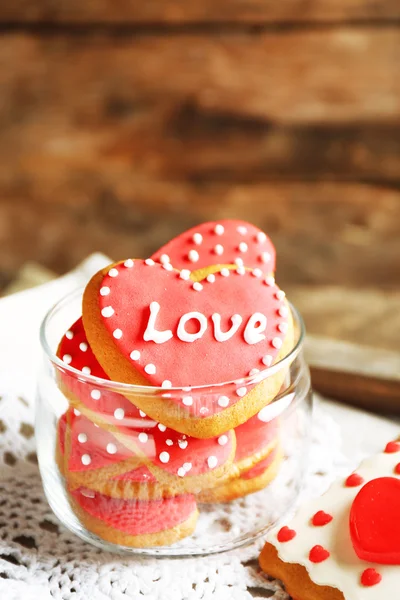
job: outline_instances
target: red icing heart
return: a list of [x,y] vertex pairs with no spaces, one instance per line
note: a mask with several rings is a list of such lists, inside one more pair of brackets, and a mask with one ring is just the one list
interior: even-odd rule
[[310,551],[309,556],[309,560],[314,563],[320,563],[326,560],[330,557],[330,553],[324,548],[320,545],[315,545]]
[[392,442],[388,442],[385,448],[385,453],[396,453],[400,451],[400,443],[395,441],[390,441]]
[[355,498],[350,511],[350,533],[354,549],[358,557],[363,560],[374,563],[400,565],[400,521],[399,517],[400,495],[400,480],[392,477],[381,477],[373,480],[364,485]]
[[152,257],[156,262],[169,262],[177,269],[187,269],[191,271],[217,264],[236,264],[240,266],[244,265],[253,268],[259,268],[266,273],[273,273],[275,269],[275,249],[271,241],[265,233],[250,223],[234,220],[224,220],[204,223],[185,232],[169,242],[155,253]]
[[284,543],[292,540],[296,535],[296,531],[292,529],[291,529],[287,526],[283,526],[279,531],[277,535],[277,538],[279,542]]
[[346,487],[357,487],[363,484],[364,483],[364,479],[358,474],[356,473],[352,473],[354,474],[349,475],[346,480],[345,483]]
[[[248,376],[250,368],[265,368],[265,364],[275,361],[285,338],[288,325],[288,316],[283,293],[267,279],[249,271],[242,275],[226,269],[216,274],[212,282],[204,280],[201,284],[182,279],[178,272],[165,269],[152,261],[138,260],[126,267],[127,261],[116,265],[102,278],[96,304],[100,320],[120,353],[153,385],[192,386],[228,381]],[[212,317],[215,313],[221,316],[221,332],[228,332],[232,326],[231,318],[235,315],[240,315],[242,323],[231,337],[224,341],[217,341]],[[266,322],[265,339],[261,339],[248,323],[252,321],[257,328],[260,318]],[[149,326],[151,306],[154,310],[156,334]],[[248,391],[238,384],[237,395],[241,397]],[[147,330],[147,342],[143,339]]]
[[333,519],[332,515],[328,514],[323,511],[317,511],[312,518],[312,524],[315,526],[324,526],[331,522]]
[[376,585],[381,582],[382,578],[382,576],[373,568],[369,568],[365,570],[364,570],[361,576],[360,580],[362,585],[366,587],[370,587]]
[[400,475],[400,463],[399,463],[395,466],[394,471],[395,473],[399,475]]

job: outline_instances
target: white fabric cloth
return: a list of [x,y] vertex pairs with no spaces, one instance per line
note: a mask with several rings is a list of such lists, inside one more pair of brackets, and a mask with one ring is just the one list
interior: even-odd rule
[[[270,580],[259,571],[257,560],[262,541],[247,548],[217,556],[180,560],[128,558],[106,553],[88,545],[68,532],[53,515],[43,495],[39,473],[34,458],[35,445],[33,433],[36,374],[41,356],[38,332],[41,320],[48,309],[66,293],[84,284],[91,274],[109,262],[103,255],[92,255],[79,269],[55,281],[1,300],[0,305],[0,557],[0,597],[9,600],[121,600],[143,598],[154,600],[202,600],[213,599],[246,600],[269,597],[275,600],[288,600],[279,582]],[[320,494],[337,474],[343,474],[367,454],[375,451],[387,440],[397,434],[398,426],[387,421],[325,402],[323,407],[316,410],[309,474],[303,495]],[[340,449],[340,426],[344,430],[345,456]]]

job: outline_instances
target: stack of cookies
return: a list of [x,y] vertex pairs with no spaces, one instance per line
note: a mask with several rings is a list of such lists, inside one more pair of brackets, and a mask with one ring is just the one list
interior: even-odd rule
[[107,541],[124,546],[145,547],[171,544],[194,532],[198,513],[197,503],[225,502],[262,489],[276,476],[282,457],[279,441],[279,417],[273,418],[267,406],[278,396],[287,376],[288,362],[280,363],[293,350],[294,338],[292,316],[284,292],[275,285],[275,249],[266,234],[251,224],[239,221],[207,222],[186,232],[170,242],[148,259],[126,259],[98,272],[87,285],[83,296],[82,315],[66,332],[59,344],[58,356],[68,368],[59,369],[58,383],[69,403],[69,410],[59,419],[56,455],[73,510],[86,528]]

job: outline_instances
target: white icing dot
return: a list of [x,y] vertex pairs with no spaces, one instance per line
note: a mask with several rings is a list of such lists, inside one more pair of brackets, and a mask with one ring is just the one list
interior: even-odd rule
[[121,420],[124,419],[125,415],[125,413],[123,409],[121,408],[117,408],[114,412],[114,416],[117,420]]
[[179,277],[184,280],[188,280],[190,278],[191,272],[190,270],[186,269],[182,269],[179,274]]
[[239,245],[239,251],[243,253],[247,252],[248,248],[248,246],[245,242],[241,242]]
[[181,468],[178,468],[177,473],[179,477],[184,477],[186,474],[186,472],[184,468],[183,467],[179,467]]
[[81,461],[83,465],[88,466],[91,462],[91,458],[89,454],[85,454],[81,456]]
[[154,364],[150,363],[144,367],[144,371],[148,374],[154,375],[156,372],[156,368]]
[[90,375],[91,371],[90,367],[86,366],[85,365],[82,369],[82,373],[87,374],[85,375]]
[[123,334],[121,329],[118,328],[113,331],[113,337],[117,339],[121,339]]
[[207,277],[207,281],[210,283],[214,283],[216,278],[214,274],[209,274]]
[[246,395],[247,391],[246,387],[241,387],[236,390],[236,394],[240,397],[242,397]]
[[159,458],[162,463],[165,464],[169,462],[170,456],[168,452],[164,451],[160,453]]
[[284,299],[286,294],[285,293],[283,290],[278,290],[276,293],[276,298],[281,301],[282,300]]
[[132,268],[134,265],[134,261],[132,259],[128,259],[124,262],[124,266],[127,268]]
[[265,278],[265,284],[269,286],[274,286],[275,284],[275,279],[274,277],[270,275]]
[[260,278],[261,277],[263,273],[262,273],[261,269],[257,268],[256,268],[252,271],[252,275],[258,278]]
[[173,266],[169,263],[165,263],[162,265],[165,270],[169,271],[173,271]]
[[271,366],[273,361],[273,357],[270,355],[265,355],[262,359],[262,363],[266,366],[268,367]]
[[241,275],[245,275],[246,272],[245,267],[241,266],[238,266],[236,270],[237,274]]
[[87,439],[87,435],[84,433],[79,433],[77,438],[79,443],[86,443],[88,438]]
[[166,254],[162,254],[160,257],[160,261],[162,264],[169,263],[170,263],[170,257]]
[[282,343],[283,343],[281,339],[277,337],[274,337],[271,343],[274,348],[279,349],[282,347]]
[[110,288],[108,286],[104,286],[100,288],[100,295],[102,296],[106,296],[110,294]]
[[288,329],[288,324],[286,323],[280,323],[278,326],[278,330],[282,333],[287,333]]
[[146,259],[145,262],[145,264],[149,266],[154,266],[155,263],[154,260],[149,258],[150,259]]
[[116,454],[117,452],[117,447],[113,442],[112,444],[111,442],[107,444],[106,449],[109,454]]
[[115,312],[112,306],[105,306],[101,311],[102,316],[106,318],[107,318],[111,317],[114,313]]
[[67,364],[67,365],[71,363],[72,361],[72,356],[68,354],[64,354],[62,358],[63,362]]
[[65,332],[67,333],[65,334],[67,339],[72,340],[74,336],[74,333],[73,332],[69,330],[70,331]]
[[220,244],[217,244],[214,248],[214,250],[215,254],[220,255],[222,255],[224,251],[224,247]]
[[237,232],[242,235],[246,235],[247,233],[247,228],[244,226],[238,226],[237,228]]
[[201,291],[203,289],[203,285],[199,282],[194,282],[192,286],[195,291]]
[[173,440],[169,439],[167,439],[165,443],[169,446],[172,446],[173,444]]
[[266,263],[270,262],[271,258],[271,254],[267,252],[263,252],[262,254],[261,252],[260,258],[261,262]]
[[242,258],[239,257],[235,259],[234,262],[237,266],[242,267],[244,266],[244,263]]
[[224,277],[228,277],[230,274],[230,270],[227,268],[223,268],[220,273]]
[[198,262],[199,258],[199,253],[195,250],[193,249],[189,251],[188,256],[189,261],[194,262],[192,263]]
[[172,386],[172,385],[171,381],[167,380],[164,380],[161,385],[162,388],[171,388]]
[[267,237],[265,233],[261,231],[257,233],[256,238],[257,242],[262,243],[264,243],[265,242]]
[[223,235],[223,234],[225,230],[223,225],[221,224],[217,224],[214,228],[214,233],[218,235]]
[[159,423],[158,425],[158,429],[162,432],[165,432],[167,428],[164,424]]
[[278,311],[278,313],[281,317],[286,318],[288,317],[289,313],[289,311],[287,307],[286,306],[282,306]]
[[192,463],[188,462],[186,462],[182,465],[185,472],[189,472],[192,468]]
[[218,439],[218,444],[222,446],[226,445],[228,441],[228,436],[226,435],[221,435]]
[[130,354],[130,358],[135,361],[139,360],[141,355],[140,351],[136,350],[133,350]]
[[218,460],[216,456],[209,456],[207,459],[208,468],[213,469],[217,466],[218,462]]
[[260,369],[254,368],[249,372],[249,376],[252,376],[257,374],[261,371],[258,370]]
[[182,398],[182,403],[186,406],[192,406],[193,402],[193,398],[190,396],[186,396]]
[[79,344],[79,347],[82,352],[86,352],[88,349],[88,344],[84,342],[83,342]]
[[218,404],[219,406],[224,408],[228,406],[230,401],[228,397],[226,396],[220,396],[218,399]]
[[99,390],[95,389],[91,391],[91,397],[95,400],[99,400],[101,396],[101,392]]
[[138,438],[139,442],[143,443],[147,443],[148,439],[148,434],[144,432],[140,432],[142,433],[139,433]]
[[139,410],[139,413],[142,418],[145,418],[147,416],[145,412],[141,410]]
[[113,278],[117,277],[118,275],[118,270],[116,268],[112,268],[108,273],[109,276]]
[[192,238],[193,242],[197,245],[201,245],[201,244],[203,240],[203,236],[199,233],[194,233]]
[[188,441],[184,439],[180,439],[179,438],[178,443],[179,448],[183,450],[187,448],[188,444]]
[[77,417],[81,415],[81,412],[79,410],[75,409],[74,410],[75,417],[76,415]]

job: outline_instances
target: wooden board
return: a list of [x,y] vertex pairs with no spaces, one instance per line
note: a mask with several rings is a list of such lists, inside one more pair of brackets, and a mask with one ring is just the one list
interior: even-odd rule
[[100,250],[116,259],[149,255],[160,245],[186,228],[204,220],[231,217],[249,219],[269,232],[277,246],[279,282],[283,285],[299,283],[316,284],[341,282],[353,286],[398,284],[400,269],[400,192],[379,187],[354,184],[317,183],[213,184],[202,185],[155,181],[135,178],[114,178],[100,169],[97,173],[85,174],[83,170],[72,179],[56,184],[50,180],[45,190],[24,188],[7,196],[3,193],[0,208],[2,269],[9,277],[28,255],[58,272],[65,272],[94,250]]
[[99,22],[127,24],[128,23],[164,22],[168,23],[215,22],[246,22],[258,24],[262,23],[319,21],[323,22],[361,20],[373,20],[396,18],[400,18],[400,7],[397,0],[295,0],[204,0],[198,1],[188,0],[104,0],[100,2],[96,0],[36,0],[15,0],[2,2],[0,8],[0,19],[4,21],[76,23]]

